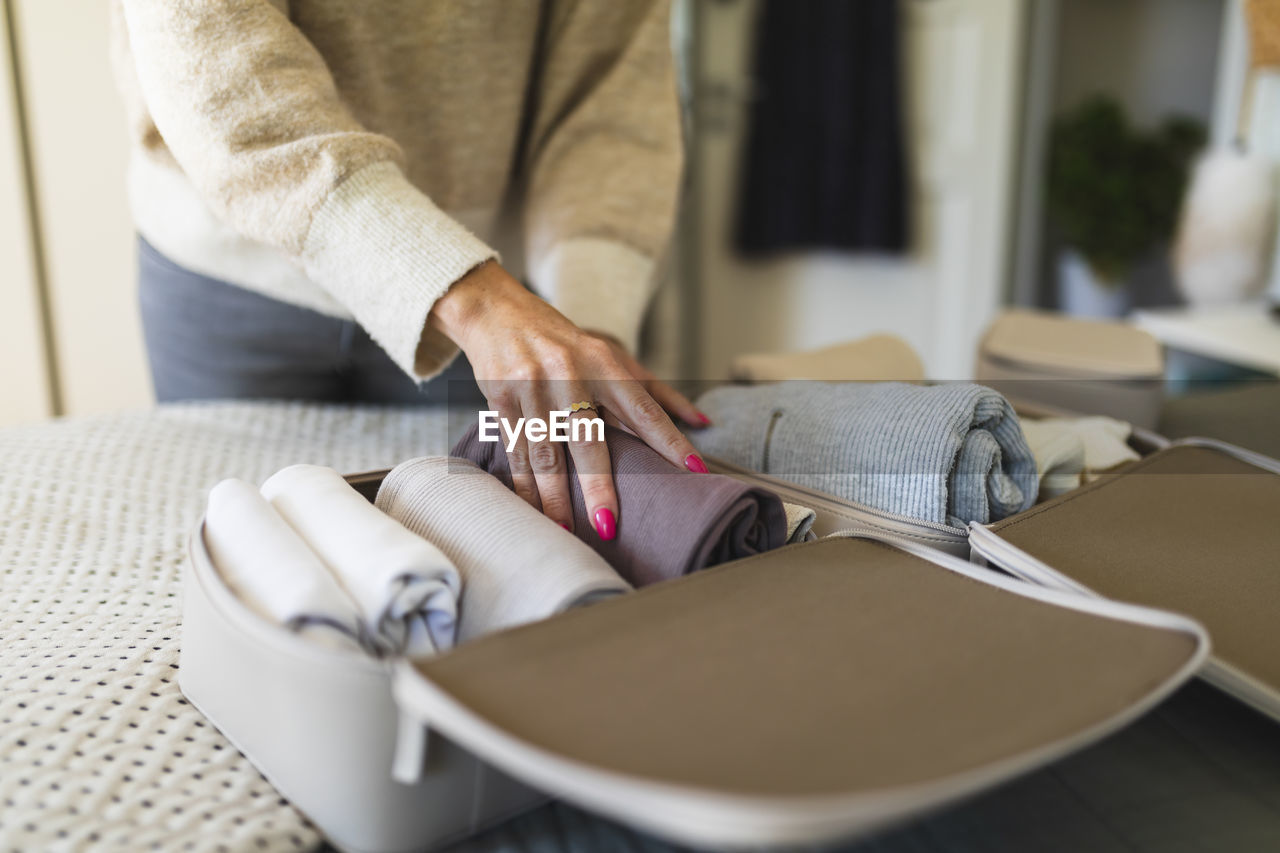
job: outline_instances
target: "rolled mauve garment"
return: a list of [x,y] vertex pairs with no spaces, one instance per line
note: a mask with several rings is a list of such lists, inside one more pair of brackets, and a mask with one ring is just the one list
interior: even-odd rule
[[[717,564],[771,550],[787,542],[787,521],[781,500],[773,493],[721,475],[692,473],[678,470],[641,440],[609,425],[605,430],[619,506],[616,538],[607,541],[599,537],[590,521],[572,458],[567,461],[576,535],[595,550],[629,582],[638,587],[678,577]],[[511,487],[512,481],[506,453],[501,442],[479,442],[478,427],[471,427],[454,448],[452,454],[472,461]]]

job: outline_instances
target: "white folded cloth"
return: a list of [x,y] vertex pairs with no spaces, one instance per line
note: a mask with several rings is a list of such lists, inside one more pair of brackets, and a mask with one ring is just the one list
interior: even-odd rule
[[264,617],[324,645],[360,650],[364,633],[357,606],[307,544],[251,483],[231,478],[218,483],[209,494],[203,537],[213,564],[230,590],[244,603]]
[[419,535],[435,543],[458,567],[464,583],[459,615],[458,642],[464,642],[487,633],[546,618],[578,605],[626,592],[632,588],[592,549],[528,504],[494,477],[467,460],[439,456],[418,458],[400,464],[387,475],[378,491],[376,506]]
[[310,465],[295,465],[277,472],[262,485],[262,493],[340,581],[358,605],[372,643],[381,653],[421,656],[454,646],[461,581],[457,568],[437,547],[388,516],[359,494],[334,469]]
[[1043,501],[1080,487],[1085,464],[1085,450],[1083,442],[1077,434],[1051,426],[1043,426],[1040,422],[1024,419],[1022,423],[1023,433],[1035,459],[1040,482],[1038,498]]
[[1138,461],[1141,457],[1128,443],[1133,428],[1127,422],[1104,416],[1091,416],[1074,419],[1061,419],[1061,423],[1080,437],[1084,445],[1085,455],[1085,482],[1095,479],[1101,474],[1127,462]]
[[[1054,454],[1062,456],[1068,446],[1078,446],[1082,461],[1079,470],[1079,482],[1087,483],[1104,473],[1124,463],[1138,460],[1141,456],[1127,443],[1133,429],[1128,422],[1105,416],[1089,416],[1076,418],[1023,419],[1022,424],[1024,434],[1041,470],[1048,466],[1052,471]],[[1041,499],[1051,496],[1044,493],[1043,472]],[[1059,466],[1059,471],[1065,475],[1067,468]]]

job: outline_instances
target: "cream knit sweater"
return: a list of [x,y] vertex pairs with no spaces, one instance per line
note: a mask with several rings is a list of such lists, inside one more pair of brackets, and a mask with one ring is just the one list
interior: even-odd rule
[[633,349],[655,262],[670,233],[682,162],[678,109],[668,35],[668,0],[113,0],[113,58],[136,145],[128,183],[137,228],[148,241],[184,267],[335,316],[355,318],[408,374],[430,378],[457,353],[451,341],[425,325],[432,303],[466,272],[493,256],[500,233],[515,235],[507,265],[518,267],[521,253],[533,287],[579,326],[611,333]]

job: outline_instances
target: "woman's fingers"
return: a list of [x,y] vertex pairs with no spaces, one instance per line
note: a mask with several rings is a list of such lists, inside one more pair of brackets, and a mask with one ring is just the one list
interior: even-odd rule
[[[613,481],[611,462],[608,447],[604,440],[603,429],[593,421],[602,414],[590,408],[571,415],[569,448],[573,458],[576,473],[582,490],[586,512],[596,532],[602,539],[609,540],[615,538],[619,517],[619,508]],[[590,398],[583,393],[575,399],[585,400]]]
[[608,393],[605,405],[640,438],[674,465],[698,473],[707,473],[706,465],[688,440],[675,426],[660,403],[646,391],[639,381],[603,383]]
[[530,426],[526,424],[524,435],[527,441],[531,469],[543,513],[549,518],[568,530],[573,530],[573,514],[565,455],[562,443],[550,440],[550,411],[557,406],[549,399],[547,386],[561,383],[533,382],[530,386],[522,408],[528,418],[538,418],[544,429],[529,435]]
[[645,388],[669,414],[674,415],[690,426],[698,428],[710,425],[710,419],[703,413],[684,395],[667,383],[657,378],[652,372],[619,346],[615,353],[622,364],[636,379],[640,380]]
[[600,414],[607,426],[615,428],[632,435],[636,435],[628,425],[623,422],[616,416],[611,413],[608,409],[604,409]]
[[644,386],[653,398],[668,412],[679,418],[685,423],[693,427],[699,428],[710,425],[710,419],[698,409],[687,397],[665,382],[655,377],[651,377],[644,380]]
[[[552,310],[545,320],[553,332],[558,322],[574,333],[557,336],[547,331],[528,339],[521,337],[525,322],[511,326],[507,337],[474,339],[472,349],[481,349],[481,353],[469,353],[477,367],[477,376],[506,376],[496,381],[478,380],[501,418],[514,425],[517,435],[504,435],[513,487],[519,496],[570,531],[574,526],[568,460],[573,460],[590,524],[602,539],[614,539],[621,516],[608,448],[601,435],[590,434],[581,426],[602,416],[641,439],[676,467],[703,474],[708,470],[693,446],[676,427],[667,411],[692,426],[704,426],[709,422],[686,397],[648,371],[617,344],[599,335],[584,335]],[[568,449],[549,433],[555,426],[550,414],[585,400],[594,401],[600,408],[577,412],[570,417]],[[479,344],[494,347],[487,352]]]
[[[536,509],[542,509],[536,480],[533,473],[529,447],[522,428],[514,438],[514,445],[506,452],[514,492]],[[518,401],[501,400],[495,403],[490,401],[490,408],[498,411],[500,418],[513,425],[519,422],[523,415]],[[505,446],[509,439],[504,431],[501,439]]]

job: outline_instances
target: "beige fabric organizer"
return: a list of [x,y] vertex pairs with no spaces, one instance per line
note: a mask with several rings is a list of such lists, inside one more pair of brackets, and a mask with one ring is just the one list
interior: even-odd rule
[[1119,472],[992,525],[972,525],[969,537],[974,559],[1040,585],[1138,603],[1184,613],[1202,622],[1213,638],[1216,653],[1202,674],[1206,679],[1275,718],[1280,717],[1280,621],[1275,612],[1280,595],[1280,461],[1209,439],[1184,439]]
[[[196,530],[187,569],[180,683],[185,694],[340,848],[364,851],[421,850],[467,834],[552,795],[678,841],[724,848],[814,842],[849,836],[999,783],[1093,742],[1138,716],[1194,674],[1207,654],[1207,635],[1194,621],[1171,613],[1036,587],[978,567],[903,536],[879,539],[891,525],[857,507],[817,506],[820,529],[845,535],[779,549],[470,643],[429,661],[384,663],[317,647],[253,614],[222,585]],[[369,496],[381,474],[351,478]]]
[[1021,309],[1010,309],[1001,314],[989,327],[979,345],[974,376],[978,382],[998,390],[1013,401],[1039,403],[1063,410],[1113,416],[1149,430],[1157,426],[1163,394],[1164,359],[1161,345],[1146,332],[1121,323],[1092,321]]

